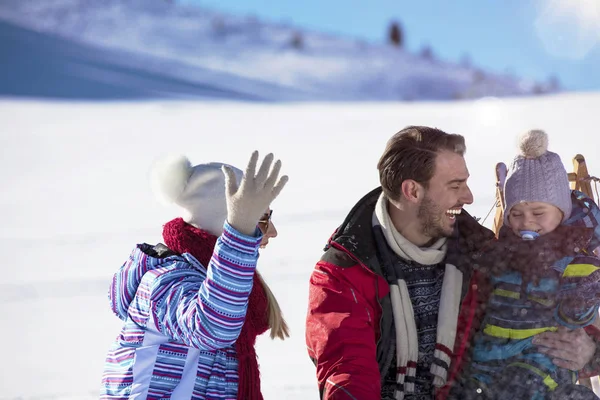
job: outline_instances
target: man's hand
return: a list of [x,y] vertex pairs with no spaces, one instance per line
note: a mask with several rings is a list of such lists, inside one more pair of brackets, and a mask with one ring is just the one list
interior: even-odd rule
[[533,340],[533,344],[538,346],[539,352],[547,355],[553,358],[553,363],[559,367],[566,368],[575,371],[579,371],[592,360],[596,350],[595,342],[588,335],[584,329],[570,330],[562,326],[555,332],[545,332],[535,336]]

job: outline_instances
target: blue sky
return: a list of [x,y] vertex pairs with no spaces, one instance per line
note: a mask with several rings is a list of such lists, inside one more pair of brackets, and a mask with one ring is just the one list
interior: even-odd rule
[[265,21],[283,22],[302,28],[379,42],[383,42],[389,22],[395,19],[402,24],[405,34],[406,46],[409,51],[418,51],[425,45],[429,45],[440,59],[457,62],[467,53],[473,65],[497,72],[509,71],[517,76],[544,80],[553,75],[557,76],[563,87],[574,90],[600,90],[600,0],[418,0],[378,0],[374,1],[334,0],[178,0],[179,3],[194,4],[239,15],[253,15]]

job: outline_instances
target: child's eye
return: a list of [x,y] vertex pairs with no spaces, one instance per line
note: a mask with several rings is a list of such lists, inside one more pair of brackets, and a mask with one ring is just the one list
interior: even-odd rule
[[541,216],[545,214],[542,212],[534,212],[533,215],[536,216]]

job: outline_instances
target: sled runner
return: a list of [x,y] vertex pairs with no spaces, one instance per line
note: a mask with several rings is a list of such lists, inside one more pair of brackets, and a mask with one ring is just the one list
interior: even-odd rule
[[494,220],[493,230],[498,237],[498,233],[503,223],[503,211],[505,207],[504,200],[503,189],[504,191],[504,185],[507,175],[507,167],[504,162],[500,162],[496,164],[495,173],[496,171],[496,214]]

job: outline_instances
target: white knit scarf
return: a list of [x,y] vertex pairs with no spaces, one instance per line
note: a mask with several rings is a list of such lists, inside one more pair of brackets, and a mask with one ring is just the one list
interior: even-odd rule
[[[396,336],[397,370],[397,388],[395,396],[397,400],[403,400],[405,393],[414,393],[414,383],[418,354],[418,340],[413,308],[406,283],[403,279],[398,279],[397,284],[390,284],[390,291]],[[440,302],[434,358],[431,368],[431,372],[434,376],[433,385],[440,388],[446,383],[448,370],[456,336],[457,324],[462,286],[462,273],[453,264],[446,264]],[[398,232],[391,221],[387,207],[388,201],[382,192],[377,202],[373,219],[373,225],[380,225],[387,243],[396,254],[404,259],[411,260],[423,265],[432,265],[440,263],[446,255],[446,238],[441,238],[428,248],[421,248],[410,242]]]

